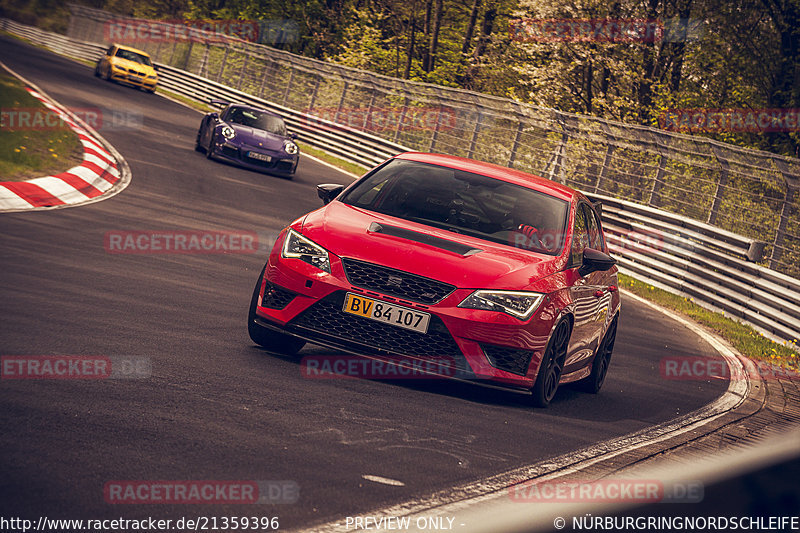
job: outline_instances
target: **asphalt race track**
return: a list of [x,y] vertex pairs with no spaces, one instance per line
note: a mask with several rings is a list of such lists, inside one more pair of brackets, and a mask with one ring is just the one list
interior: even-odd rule
[[[94,355],[147,358],[153,367],[151,378],[130,380],[0,380],[0,515],[30,518],[173,518],[183,516],[279,516],[281,528],[295,528],[369,511],[551,457],[674,418],[712,401],[727,388],[726,381],[669,381],[658,375],[661,357],[707,355],[711,349],[686,330],[633,301],[624,301],[615,354],[603,392],[595,397],[564,386],[548,410],[529,408],[522,395],[446,381],[309,380],[302,377],[298,361],[272,354],[253,345],[245,331],[249,297],[267,254],[112,254],[104,249],[105,232],[148,230],[183,231],[254,231],[267,240],[297,216],[321,205],[313,187],[322,182],[350,183],[348,177],[304,157],[292,182],[212,162],[192,148],[201,115],[169,100],[94,78],[91,68],[2,36],[0,59],[69,108],[119,109],[142,119],[125,127],[106,125],[99,130],[129,162],[133,177],[129,188],[111,199],[83,207],[0,215],[0,355]],[[265,506],[205,505],[111,505],[104,500],[103,485],[112,480],[292,480],[301,488],[296,504]],[[402,481],[401,487],[365,480],[364,474]],[[306,346],[303,354],[326,353],[322,348]]]

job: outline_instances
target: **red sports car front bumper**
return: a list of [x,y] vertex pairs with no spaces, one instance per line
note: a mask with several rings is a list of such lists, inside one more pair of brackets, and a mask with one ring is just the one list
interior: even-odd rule
[[[441,373],[448,377],[487,380],[501,386],[528,389],[533,385],[549,336],[558,314],[554,304],[546,297],[530,319],[523,321],[499,312],[461,308],[457,305],[473,292],[473,288],[456,288],[438,302],[427,305],[378,291],[364,283],[355,284],[348,277],[345,263],[352,265],[352,261],[330,254],[330,274],[298,259],[283,258],[280,253],[285,232],[273,248],[262,280],[256,315],[264,325],[330,348],[373,357],[392,356],[430,361],[450,358],[455,366],[455,376],[450,369]],[[346,293],[361,295],[391,305],[431,314],[430,324],[425,334],[346,313],[343,308]],[[399,276],[415,275],[398,271]],[[373,265],[381,270],[389,267]]]

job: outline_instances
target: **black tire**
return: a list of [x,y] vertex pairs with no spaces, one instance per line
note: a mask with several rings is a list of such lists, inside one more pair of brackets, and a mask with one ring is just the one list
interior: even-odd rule
[[94,76],[96,77],[100,77],[100,73],[99,68],[100,63],[98,62],[96,65],[94,72]]
[[578,382],[579,389],[592,394],[597,394],[601,389],[606,377],[613,351],[616,336],[617,324],[617,318],[615,317],[609,327],[598,348],[592,364],[592,369],[590,375]]
[[213,131],[212,131],[210,135],[209,141],[205,151],[207,159],[213,159],[213,151],[212,147],[214,143],[214,137],[215,135]]
[[547,407],[555,396],[564,366],[571,333],[571,328],[568,320],[562,320],[556,327],[551,335],[540,366],[536,380],[531,390],[531,401],[535,407]]
[[202,126],[198,131],[196,138],[195,146],[195,150],[199,152],[204,153],[205,149],[200,143],[201,140]]
[[272,330],[259,325],[255,322],[256,312],[256,308],[262,280],[264,273],[264,269],[262,269],[255,286],[251,300],[248,316],[248,332],[250,337],[253,342],[269,350],[288,355],[295,355],[306,343],[301,339]]

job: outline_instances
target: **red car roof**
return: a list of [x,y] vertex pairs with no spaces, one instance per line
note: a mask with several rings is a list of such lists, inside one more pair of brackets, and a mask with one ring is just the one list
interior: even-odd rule
[[441,154],[414,152],[405,152],[395,157],[399,159],[431,164],[465,171],[498,179],[542,192],[561,199],[569,201],[573,199],[578,192],[569,187],[544,178],[520,171],[497,165],[460,157]]

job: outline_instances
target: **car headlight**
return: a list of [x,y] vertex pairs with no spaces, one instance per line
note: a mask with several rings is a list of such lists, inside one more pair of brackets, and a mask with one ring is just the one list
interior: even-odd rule
[[227,139],[230,140],[234,138],[235,136],[235,132],[233,128],[229,126],[223,126],[221,130],[222,135]]
[[286,236],[281,253],[281,257],[286,258],[297,258],[328,273],[331,273],[329,257],[327,250],[293,230],[289,229]]
[[527,320],[539,306],[544,297],[543,294],[533,292],[511,291],[476,290],[460,303],[457,307],[496,311],[505,313],[521,320]]
[[297,154],[298,152],[298,146],[293,142],[289,141],[285,141],[284,144],[284,148],[287,153],[291,155]]

